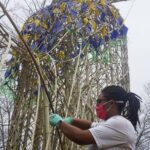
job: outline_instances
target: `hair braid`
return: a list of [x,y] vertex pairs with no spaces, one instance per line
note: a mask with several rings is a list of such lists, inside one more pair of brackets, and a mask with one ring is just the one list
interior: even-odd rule
[[140,104],[141,98],[137,95],[135,93],[129,92],[127,95],[128,100],[128,104],[126,109],[127,111],[125,117],[130,120],[136,130],[137,123],[141,124],[140,123],[138,113],[138,112],[140,109]]

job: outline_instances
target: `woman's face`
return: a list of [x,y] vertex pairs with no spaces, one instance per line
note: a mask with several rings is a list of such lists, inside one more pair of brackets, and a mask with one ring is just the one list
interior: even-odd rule
[[104,120],[108,119],[108,118],[114,114],[114,110],[116,113],[116,108],[114,100],[110,100],[112,99],[108,100],[106,99],[103,93],[101,93],[98,98],[97,101],[97,102],[96,106],[97,110],[101,111],[101,110],[97,108],[99,108],[103,109],[102,112],[105,113],[106,118]]

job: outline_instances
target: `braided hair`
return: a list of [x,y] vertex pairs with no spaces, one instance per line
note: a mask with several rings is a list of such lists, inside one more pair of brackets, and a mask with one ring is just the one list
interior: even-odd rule
[[102,92],[104,96],[107,100],[109,100],[114,99],[112,100],[116,101],[118,108],[118,112],[123,116],[129,120],[130,120],[136,131],[137,122],[138,123],[140,124],[138,113],[139,109],[140,111],[140,106],[141,98],[137,95],[135,93],[129,92],[129,93],[124,90],[126,89],[123,89],[123,88],[119,86],[111,85],[112,86],[108,86],[103,89]]

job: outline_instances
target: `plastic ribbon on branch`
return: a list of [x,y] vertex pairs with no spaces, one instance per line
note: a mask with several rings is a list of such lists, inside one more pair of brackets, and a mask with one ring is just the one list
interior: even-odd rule
[[[22,30],[22,34],[24,38],[29,44],[31,49],[38,53],[48,53],[52,55],[54,59],[58,60],[63,60],[72,58],[79,54],[78,52],[79,48],[79,44],[76,39],[80,38],[84,39],[82,45],[84,46],[85,43],[88,43],[92,49],[95,48],[97,49],[103,44],[109,40],[113,40],[127,35],[127,27],[123,24],[123,20],[120,16],[117,10],[112,6],[106,4],[105,0],[97,1],[80,1],[74,0],[72,1],[58,1],[54,2],[49,6],[41,10],[36,13],[26,21],[24,25]],[[64,43],[66,42],[71,42],[66,44],[73,47],[68,48]],[[69,30],[68,34],[64,37],[63,37],[68,30]],[[54,50],[53,47],[59,43],[58,45]],[[69,36],[72,39],[68,39]],[[60,39],[61,41],[59,44]]]
[[[48,61],[48,54],[55,60],[57,68],[63,67],[63,62],[71,61],[75,59],[79,55],[80,51],[84,48],[85,45],[89,45],[89,48],[85,50],[82,53],[80,58],[82,59],[85,55],[85,53],[92,53],[93,57],[93,60],[95,60],[95,55],[101,55],[100,50],[103,46],[111,41],[116,41],[125,37],[126,37],[128,29],[124,24],[123,18],[120,15],[117,9],[112,5],[107,3],[106,0],[97,1],[97,0],[88,1],[90,0],[82,1],[77,0],[69,1],[61,0],[63,1],[53,1],[51,5],[41,9],[30,17],[27,20],[22,27],[21,33],[24,39],[27,43],[32,51],[37,54],[35,55],[43,60]],[[78,43],[78,39],[82,39],[82,43]],[[11,69],[6,73],[8,74]],[[17,61],[15,58],[13,61]]]

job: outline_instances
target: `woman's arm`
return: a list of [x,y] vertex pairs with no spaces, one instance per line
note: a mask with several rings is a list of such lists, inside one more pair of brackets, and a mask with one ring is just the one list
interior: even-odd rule
[[71,125],[75,126],[81,129],[86,130],[90,128],[92,123],[93,122],[91,122],[87,120],[74,118],[72,121]]
[[90,124],[89,122],[84,120],[85,121],[78,119],[73,119],[73,125],[68,124],[62,121],[60,122],[58,126],[60,130],[64,133],[64,135],[72,141],[80,145],[96,144],[94,139],[92,135],[89,130],[83,130],[80,128],[74,126],[80,125],[79,126],[81,127],[85,129],[85,128],[89,128]]

